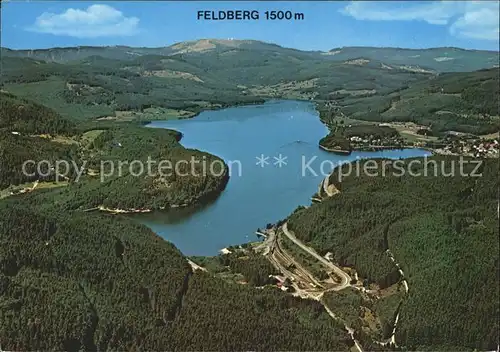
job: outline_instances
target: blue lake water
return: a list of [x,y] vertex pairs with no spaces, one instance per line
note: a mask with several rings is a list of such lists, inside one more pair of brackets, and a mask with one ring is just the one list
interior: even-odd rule
[[[273,101],[261,105],[245,106],[205,112],[192,119],[154,122],[147,127],[173,129],[183,133],[182,146],[208,152],[224,159],[231,166],[231,176],[227,187],[215,201],[200,207],[141,215],[139,220],[165,239],[172,242],[186,255],[216,255],[221,248],[228,246],[256,240],[255,229],[285,218],[299,205],[308,205],[320,182],[331,170],[331,166],[343,161],[372,157],[403,158],[424,156],[431,153],[418,149],[392,150],[373,152],[355,152],[347,156],[333,154],[318,149],[318,141],[329,132],[320,121],[313,104],[307,102],[289,101]],[[268,163],[263,166],[255,164],[262,155]],[[285,163],[278,164],[276,158],[281,158]]]

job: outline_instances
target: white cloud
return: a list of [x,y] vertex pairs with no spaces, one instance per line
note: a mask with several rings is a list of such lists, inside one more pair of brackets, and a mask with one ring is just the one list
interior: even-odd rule
[[500,10],[498,2],[485,2],[483,3],[467,3],[465,12],[450,26],[450,33],[458,36],[475,39],[499,41],[499,12]]
[[499,3],[495,1],[449,1],[443,0],[438,1],[418,3],[414,2],[375,2],[353,1],[340,10],[342,14],[353,17],[358,20],[381,21],[423,21],[435,25],[447,26],[451,34],[460,37],[464,38],[499,41]]
[[139,18],[135,17],[125,17],[122,12],[110,6],[96,4],[90,6],[84,10],[70,8],[61,13],[57,14],[45,12],[36,18],[34,25],[28,28],[28,30],[44,33],[69,36],[80,38],[93,38],[107,36],[127,36],[136,34],[138,31]]

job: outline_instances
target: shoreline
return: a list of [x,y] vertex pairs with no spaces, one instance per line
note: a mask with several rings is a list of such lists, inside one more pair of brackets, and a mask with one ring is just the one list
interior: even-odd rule
[[[206,111],[219,110],[248,106],[262,105],[267,103],[283,101],[286,102],[298,102],[311,104],[314,108],[314,112],[319,120],[324,126],[324,122],[320,118],[318,107],[319,107],[319,102],[315,101],[295,99],[266,99],[264,103],[248,104],[242,104],[234,105],[218,109],[206,109],[189,118],[194,118]],[[201,205],[210,204],[210,201],[220,196],[227,186],[229,182],[229,176],[227,181],[221,188],[201,197],[194,202],[182,206],[183,209],[190,208],[194,208]],[[412,146],[396,148],[387,147],[378,149],[397,149],[401,150],[408,149],[420,149],[430,151],[426,148],[423,148]],[[169,207],[162,209],[150,209],[150,212],[160,212],[164,211],[175,210],[176,207]],[[321,202],[323,197],[313,197],[308,199],[313,203]],[[182,139],[184,134],[171,128],[165,128],[169,130],[175,131],[180,135],[179,142],[182,146]],[[242,242],[236,242],[232,244],[236,246],[254,242],[246,240]],[[226,161],[222,158],[206,150],[200,150],[202,151],[220,158],[227,167]],[[362,151],[357,149],[349,152],[345,151],[342,151],[338,154],[348,155],[353,152]],[[321,145],[319,145],[320,148],[328,152],[334,152],[329,150]],[[144,211],[136,211],[135,213],[147,213]],[[377,150],[368,150],[368,152],[377,152]],[[217,253],[208,256],[219,255]],[[154,120],[154,122],[161,121],[161,120]],[[165,121],[171,121],[169,120],[162,120]]]
[[[262,99],[262,101],[248,102],[243,102],[232,104],[226,105],[228,106],[212,107],[203,108],[199,111],[195,112],[189,116],[179,116],[179,118],[166,120],[165,119],[143,120],[136,120],[145,127],[150,124],[154,122],[169,121],[186,120],[190,120],[198,117],[201,113],[209,111],[218,111],[233,108],[245,106],[251,106],[264,104],[268,102],[274,100],[278,99]],[[279,99],[282,100],[288,100],[286,99]],[[181,136],[182,139],[182,133]]]
[[319,148],[325,151],[341,155],[349,155],[355,152],[377,152],[385,150],[397,150],[414,149],[418,149],[425,150],[433,154],[444,155],[460,156],[462,154],[451,154],[443,153],[439,152],[439,148],[434,148],[423,146],[408,145],[406,146],[374,146],[358,147],[354,147],[351,151],[343,150],[332,149],[324,146],[318,143]]
[[345,155],[349,155],[351,154],[353,150],[348,150],[334,149],[326,147],[320,144],[318,144],[320,149],[324,150],[324,151],[333,153],[338,154]]

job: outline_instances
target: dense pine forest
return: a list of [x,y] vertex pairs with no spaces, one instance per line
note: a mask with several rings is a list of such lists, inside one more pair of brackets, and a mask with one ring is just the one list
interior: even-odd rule
[[94,214],[42,212],[23,201],[11,200],[0,205],[0,332],[3,349],[10,350],[165,350],[334,350],[346,350],[352,342],[343,327],[331,320],[320,303],[291,297],[273,288],[256,291],[251,287],[226,282],[203,273],[193,273],[183,256],[174,246],[160,238],[143,226],[122,218]]
[[[435,347],[457,348],[461,346],[480,349],[495,349],[497,342],[499,308],[498,303],[498,222],[497,211],[499,182],[498,175],[498,160],[484,161],[478,172],[482,173],[481,177],[463,176],[459,173],[458,158],[434,157],[424,162],[411,164],[411,160],[405,160],[404,165],[414,174],[423,173],[426,166],[429,171],[428,176],[401,176],[401,168],[386,160],[385,177],[370,177],[366,175],[345,177],[339,182],[337,171],[330,177],[341,193],[295,213],[289,218],[289,227],[303,240],[323,254],[332,252],[336,263],[356,268],[362,278],[383,288],[398,282],[402,277],[386,252],[390,250],[401,266],[409,286],[409,292],[402,304],[396,339],[410,350]],[[477,165],[465,164],[464,173],[471,175]],[[437,162],[437,176],[432,173]],[[452,177],[452,167],[457,169]]]
[[[215,197],[225,186],[229,177],[227,167],[222,160],[207,153],[183,148],[179,142],[181,136],[178,132],[161,129],[149,129],[135,123],[112,124],[104,123],[94,130],[91,123],[76,124],[71,120],[62,117],[57,112],[28,100],[19,98],[12,95],[2,94],[0,125],[0,150],[2,157],[0,161],[0,188],[36,181],[55,182],[57,176],[55,170],[50,170],[59,159],[69,163],[69,169],[61,168],[65,175],[58,176],[70,180],[70,186],[57,190],[57,206],[63,210],[72,209],[85,209],[103,206],[107,208],[136,209],[158,209],[172,206],[193,204],[202,200]],[[183,159],[178,171],[188,175],[184,177],[177,176],[174,170],[160,169],[161,160],[168,160],[173,166]],[[28,160],[38,162],[45,160],[51,163],[36,169],[34,162],[26,166],[26,173],[22,171],[23,163]],[[204,166],[214,164],[214,175]],[[50,194],[47,199],[41,194],[42,204],[55,195]],[[141,170],[141,164],[144,171],[139,177],[135,177]],[[152,160],[151,167],[147,170],[148,160]],[[120,167],[120,162],[126,162],[125,166]],[[84,182],[78,182],[82,176]]]

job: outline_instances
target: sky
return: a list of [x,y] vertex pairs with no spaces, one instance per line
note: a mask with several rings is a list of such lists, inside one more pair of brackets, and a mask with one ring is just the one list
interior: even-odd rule
[[[499,1],[404,1],[337,2],[315,1],[275,2],[190,1],[186,2],[108,1],[95,2],[81,1],[31,1],[3,0],[1,7],[1,46],[17,49],[31,49],[55,47],[93,45],[121,45],[154,47],[167,46],[177,42],[207,38],[229,39],[255,39],[304,50],[320,50],[325,51],[345,46],[402,47],[406,48],[459,47],[468,49],[499,50]],[[197,13],[201,10],[215,11],[224,10],[257,10],[260,15],[260,20],[220,21],[198,20]],[[264,13],[273,10],[304,14],[304,20],[266,20]]]

